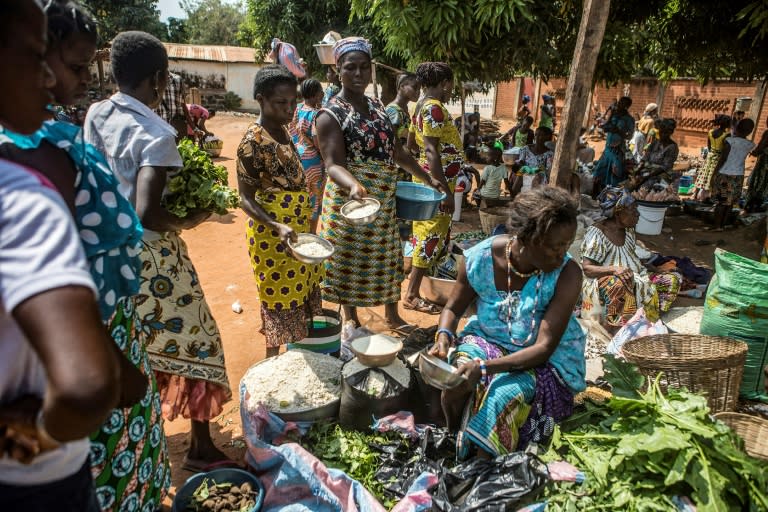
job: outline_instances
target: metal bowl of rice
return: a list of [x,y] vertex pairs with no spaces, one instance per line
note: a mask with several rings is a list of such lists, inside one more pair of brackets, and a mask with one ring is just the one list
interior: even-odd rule
[[288,245],[291,255],[296,259],[304,263],[311,264],[318,264],[332,256],[335,250],[333,245],[328,241],[316,235],[305,233],[300,233],[295,242],[289,240]]
[[403,343],[398,339],[389,336],[377,334],[354,339],[349,345],[351,350],[362,364],[369,367],[382,367],[387,366],[395,360],[398,354],[403,347]]
[[373,198],[366,197],[361,200],[353,200],[346,203],[341,207],[340,212],[345,221],[353,225],[364,225],[369,224],[377,218],[381,209],[381,205],[379,201]]

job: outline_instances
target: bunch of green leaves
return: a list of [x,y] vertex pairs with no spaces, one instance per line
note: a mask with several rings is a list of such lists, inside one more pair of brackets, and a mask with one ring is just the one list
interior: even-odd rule
[[178,147],[184,165],[182,169],[169,180],[167,185],[168,193],[163,199],[163,205],[168,211],[181,218],[186,217],[190,210],[196,209],[209,211],[222,215],[226,214],[228,209],[238,207],[240,202],[237,190],[228,187],[227,171],[223,166],[215,165],[209,155],[192,141],[188,139],[183,139]]
[[549,510],[565,511],[588,510],[620,510],[631,511],[676,510],[672,496],[689,496],[701,512],[752,510],[768,510],[768,470],[765,465],[745,454],[741,440],[726,426],[711,419],[705,397],[682,390],[670,390],[665,395],[660,388],[659,378],[649,384],[646,392],[638,391],[643,379],[634,367],[609,356],[604,359],[606,377],[613,385],[614,396],[603,405],[591,405],[555,432],[550,451],[544,456],[548,461],[564,459],[580,468],[588,476],[584,484],[558,484],[548,489]]
[[394,504],[392,498],[385,493],[384,486],[387,482],[382,482],[375,477],[381,465],[381,448],[401,439],[401,435],[396,433],[364,433],[344,428],[337,424],[317,422],[313,425],[303,440],[304,447],[312,453],[326,465],[330,468],[340,469],[359,482],[368,490],[389,510]]

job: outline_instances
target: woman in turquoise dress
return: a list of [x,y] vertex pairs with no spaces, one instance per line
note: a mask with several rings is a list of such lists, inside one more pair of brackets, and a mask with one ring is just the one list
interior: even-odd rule
[[[530,442],[542,443],[552,435],[555,423],[572,414],[574,394],[585,389],[585,335],[572,312],[579,296],[582,279],[581,270],[566,252],[575,237],[577,208],[571,197],[565,190],[546,186],[521,193],[510,206],[509,234],[491,237],[465,252],[465,265],[461,267],[449,300],[440,317],[439,327],[430,353],[450,362],[468,380],[454,389],[442,392],[442,403],[449,430],[458,431],[459,457],[466,457],[474,448],[479,456],[494,457],[521,449]],[[459,318],[474,300],[477,304],[477,314],[471,317],[459,336],[454,334]],[[453,344],[457,349],[449,355],[449,349]]]
[[[97,497],[102,511],[125,510],[153,512],[159,509],[170,485],[170,471],[159,396],[144,343],[133,297],[139,292],[140,254],[143,229],[132,206],[118,191],[118,182],[101,153],[84,141],[81,129],[65,121],[51,120],[32,136],[23,136],[7,131],[0,131],[2,153],[45,174],[57,188],[72,210],[90,266],[90,271],[98,290],[101,316],[117,347],[140,372],[122,370],[128,376],[134,397],[124,396],[122,402],[133,406],[114,409],[106,422],[91,438],[91,463]],[[81,8],[72,2],[48,2],[49,41],[53,43],[48,49],[47,62],[56,75],[57,83],[51,91],[57,103],[63,105],[74,104],[84,96],[91,77],[88,66],[96,51],[95,24]]]
[[628,159],[626,155],[627,148],[626,143],[634,133],[635,125],[635,119],[627,112],[633,101],[628,97],[621,97],[615,106],[611,108],[609,117],[602,126],[606,134],[606,143],[604,153],[593,168],[594,182],[593,197],[596,197],[606,186],[616,186],[628,178],[627,165]]

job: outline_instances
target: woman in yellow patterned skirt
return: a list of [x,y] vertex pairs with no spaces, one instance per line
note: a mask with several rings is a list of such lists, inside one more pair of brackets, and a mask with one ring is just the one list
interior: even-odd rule
[[424,97],[417,105],[413,122],[410,128],[420,149],[419,163],[441,184],[441,189],[450,191],[441,206],[440,212],[431,220],[413,222],[413,240],[414,247],[410,279],[404,304],[405,308],[436,315],[441,311],[437,306],[426,301],[420,295],[420,284],[425,274],[434,267],[449,238],[452,214],[454,208],[453,193],[457,177],[464,163],[463,147],[460,136],[444,103],[450,98],[453,88],[453,72],[447,64],[439,62],[427,62],[419,65],[416,70],[416,74],[424,89]]
[[725,139],[730,135],[731,117],[724,115],[717,115],[714,121],[716,127],[708,132],[708,153],[705,165],[696,178],[694,199],[698,201],[703,201],[709,198],[714,170],[718,163],[722,152]]
[[290,255],[286,244],[290,240],[296,240],[297,234],[309,232],[312,207],[306,185],[301,161],[285,127],[292,119],[296,104],[297,79],[283,65],[271,65],[258,70],[254,83],[254,97],[261,106],[261,118],[248,128],[237,150],[237,175],[243,210],[250,217],[247,232],[250,259],[257,285],[261,304],[262,330],[266,339],[268,357],[277,355],[281,345],[299,341],[308,335],[308,323],[313,315],[321,312],[320,283],[322,266],[301,263]]

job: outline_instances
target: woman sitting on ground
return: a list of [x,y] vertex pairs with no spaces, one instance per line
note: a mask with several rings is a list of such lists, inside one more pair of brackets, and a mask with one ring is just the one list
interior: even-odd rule
[[521,150],[516,164],[511,168],[515,176],[512,180],[511,195],[515,196],[519,193],[548,183],[554,155],[549,143],[552,141],[552,130],[541,126],[535,130],[535,143],[524,146]]
[[635,226],[639,219],[638,206],[628,190],[617,188],[607,188],[597,197],[606,219],[587,228],[581,250],[584,276],[582,316],[588,316],[597,309],[602,324],[608,329],[615,331],[635,315],[639,307],[643,307],[647,318],[652,321],[658,320],[660,312],[668,312],[680,289],[682,277],[678,272],[651,273],[645,268],[636,252]]
[[659,122],[659,138],[649,145],[641,160],[641,164],[637,169],[632,188],[649,187],[663,179],[669,185],[680,175],[672,172],[679,153],[678,144],[670,138],[676,127],[676,120],[669,118],[665,118]]
[[[585,335],[572,313],[581,291],[582,273],[566,253],[575,236],[577,209],[576,204],[566,191],[551,187],[541,187],[521,194],[512,202],[508,229],[510,234],[491,237],[465,252],[466,262],[459,269],[456,283],[440,318],[439,327],[431,354],[446,360],[449,347],[456,342],[457,348],[449,360],[468,381],[453,390],[443,392],[442,401],[449,429],[460,432],[459,457],[468,456],[471,444],[478,449],[478,455],[487,457],[503,455],[522,448],[529,442],[543,442],[552,434],[554,423],[572,414],[573,394],[585,389]],[[476,299],[478,310],[457,338],[453,333],[463,312]],[[460,424],[463,410],[468,412],[466,424]]]

